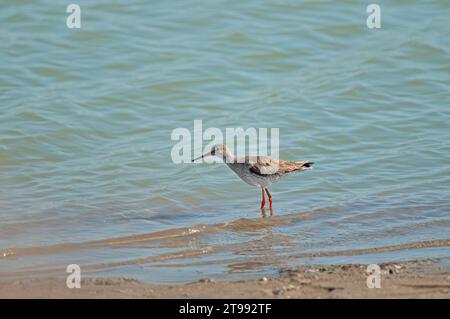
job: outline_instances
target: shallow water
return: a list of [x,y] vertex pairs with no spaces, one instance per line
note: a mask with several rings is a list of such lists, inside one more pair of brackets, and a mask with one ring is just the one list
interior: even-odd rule
[[[449,1],[378,1],[382,10],[382,30],[369,30],[366,26],[366,4],[362,1],[216,1],[209,3],[198,1],[153,2],[139,1],[78,1],[82,11],[82,29],[67,30],[65,4],[20,0],[13,4],[0,3],[0,271],[4,274],[65,273],[65,265],[76,263],[89,273],[107,276],[127,276],[149,281],[186,281],[203,277],[238,278],[276,272],[281,267],[312,263],[377,262],[418,258],[447,258],[450,254],[450,37],[448,25]],[[193,130],[193,120],[202,118],[204,127],[280,127],[280,157],[289,160],[314,160],[316,167],[272,186],[276,215],[262,219],[259,210],[260,191],[247,186],[222,164],[174,164],[171,160],[171,131],[181,126]]]

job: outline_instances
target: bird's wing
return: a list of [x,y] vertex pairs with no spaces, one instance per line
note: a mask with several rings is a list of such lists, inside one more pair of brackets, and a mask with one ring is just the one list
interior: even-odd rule
[[256,157],[248,157],[246,158],[250,167],[249,166],[250,171],[256,174],[261,175],[270,175],[275,174],[278,172],[279,168],[279,161],[278,161],[266,156],[258,156]]

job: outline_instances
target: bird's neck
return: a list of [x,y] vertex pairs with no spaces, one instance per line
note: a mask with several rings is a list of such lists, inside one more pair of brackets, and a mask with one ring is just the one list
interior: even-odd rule
[[235,159],[236,159],[234,155],[229,152],[227,152],[227,153],[223,155],[223,161],[228,164],[233,163],[234,163]]

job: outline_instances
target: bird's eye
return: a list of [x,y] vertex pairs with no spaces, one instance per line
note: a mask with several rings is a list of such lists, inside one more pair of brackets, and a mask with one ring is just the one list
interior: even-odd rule
[[215,150],[214,147],[211,151],[211,155],[215,155]]

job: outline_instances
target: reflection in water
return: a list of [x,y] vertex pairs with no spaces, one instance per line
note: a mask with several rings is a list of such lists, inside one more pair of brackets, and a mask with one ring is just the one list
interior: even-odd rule
[[[205,276],[247,276],[274,271],[281,265],[295,266],[308,262],[378,261],[411,258],[438,258],[446,253],[450,230],[450,176],[449,111],[450,37],[444,35],[450,14],[450,1],[428,1],[426,6],[412,5],[407,1],[385,1],[384,20],[393,22],[381,30],[367,30],[365,23],[366,9],[356,1],[209,1],[187,0],[173,4],[166,1],[83,1],[82,11],[89,14],[89,22],[76,32],[66,28],[62,9],[51,0],[15,1],[15,5],[0,0],[1,37],[0,50],[0,278],[12,273],[17,275],[64,274],[67,264],[80,264],[84,274],[133,277],[150,281],[186,281]],[[185,126],[192,132],[193,119],[202,119],[205,127],[280,128],[280,157],[287,160],[310,159],[317,163],[315,169],[273,185],[272,194],[277,198],[275,215],[256,209],[259,190],[247,187],[223,165],[177,165],[171,161],[171,131]]]
[[[259,274],[290,266],[313,262],[319,264],[322,257],[326,262],[340,263],[353,256],[378,256],[379,260],[383,260],[383,255],[392,259],[392,252],[396,252],[396,258],[403,259],[421,249],[436,249],[433,253],[438,258],[450,249],[450,240],[446,238],[420,241],[408,241],[392,245],[379,245],[387,227],[380,227],[377,234],[373,229],[365,238],[375,238],[372,243],[363,244],[357,249],[346,249],[352,241],[361,242],[360,233],[356,231],[350,236],[344,231],[342,238],[337,239],[332,236],[327,239],[326,233],[327,229],[351,227],[362,231],[378,217],[376,213],[371,216],[363,213],[348,220],[336,214],[334,208],[329,210],[321,209],[314,213],[310,212],[250,219],[243,218],[227,223],[203,225],[187,228],[177,228],[166,231],[114,238],[91,242],[23,248],[8,248],[0,251],[2,263],[2,275],[21,276],[57,275],[68,261],[102,252],[97,259],[98,263],[91,263],[92,258],[88,258],[85,263],[80,263],[86,275],[123,269],[129,271],[129,267],[144,267],[139,277],[144,280],[159,269],[166,269],[168,276],[159,278],[162,282],[173,276],[171,269],[180,273],[189,272],[190,276],[179,280],[184,281],[210,274],[215,276],[253,274]],[[448,222],[442,222],[439,227],[448,227]],[[18,263],[27,265],[27,267],[17,268]],[[421,223],[413,227],[423,227]],[[332,234],[340,234],[335,229]],[[400,214],[402,210],[392,214]],[[314,238],[320,236],[320,241]]]

